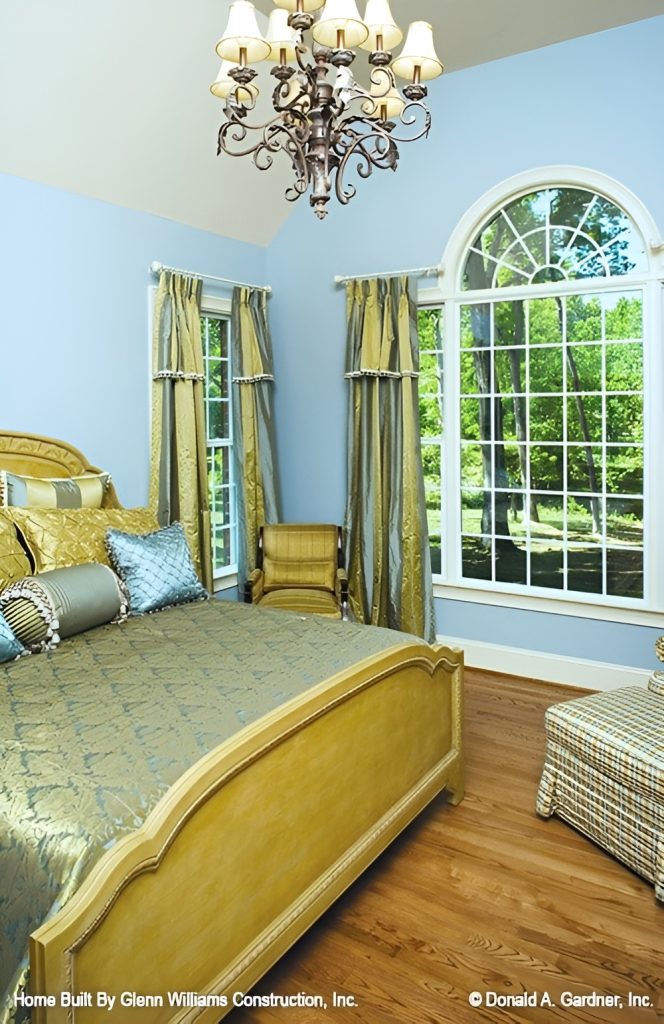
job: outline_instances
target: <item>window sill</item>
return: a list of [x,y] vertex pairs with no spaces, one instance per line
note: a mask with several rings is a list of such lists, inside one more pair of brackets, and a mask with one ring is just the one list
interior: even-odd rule
[[664,613],[643,607],[629,607],[600,604],[591,600],[585,601],[563,596],[554,598],[530,594],[517,594],[496,588],[491,590],[477,586],[447,584],[434,576],[434,597],[437,598],[520,610],[644,626],[664,628]]
[[238,586],[238,576],[236,571],[231,571],[226,573],[215,576],[213,583],[213,592],[217,593],[231,589]]

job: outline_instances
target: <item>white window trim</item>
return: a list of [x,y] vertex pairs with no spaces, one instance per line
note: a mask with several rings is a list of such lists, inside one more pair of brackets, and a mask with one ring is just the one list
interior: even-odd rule
[[[648,272],[622,278],[597,279],[564,283],[566,291],[601,293],[622,287],[644,289],[644,322],[649,324],[648,339],[664,337],[664,241],[654,220],[643,203],[621,183],[595,170],[564,165],[553,165],[522,172],[496,185],[477,200],[460,220],[446,245],[436,286],[419,288],[418,305],[444,308],[444,365],[443,396],[447,423],[453,426],[443,437],[443,461],[454,481],[460,481],[460,414],[456,384],[459,378],[459,342],[456,310],[461,303],[517,296],[535,298],[560,293],[561,282],[477,291],[464,291],[461,282],[466,254],[478,232],[504,205],[532,191],[557,186],[576,187],[599,193],[623,208],[646,242],[649,262]],[[454,544],[442,544],[444,573],[434,577],[434,597],[564,615],[662,627],[664,610],[664,532],[655,525],[664,521],[664,475],[657,463],[659,452],[653,439],[664,436],[664,404],[656,395],[664,391],[664,347],[645,340],[644,378],[645,382],[644,433],[646,440],[644,539],[648,557],[643,578],[648,591],[648,603],[608,598],[599,601],[594,594],[585,599],[581,595],[520,593],[506,586],[462,579],[458,547],[459,493],[450,494],[451,488],[443,487],[441,518],[443,537],[454,537]]]
[[[232,299],[203,292],[201,299],[201,315],[210,314],[230,317],[232,310]],[[215,571],[213,579],[213,588],[215,593],[231,589],[238,585],[237,565],[235,564]]]

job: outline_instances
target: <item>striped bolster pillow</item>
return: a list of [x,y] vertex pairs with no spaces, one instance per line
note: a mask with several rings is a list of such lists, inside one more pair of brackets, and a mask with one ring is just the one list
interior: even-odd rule
[[61,639],[112,621],[122,621],[127,613],[126,598],[116,574],[106,565],[90,563],[54,570],[15,582],[0,595],[0,612],[16,637],[25,648],[35,653],[54,649]]
[[17,474],[7,471],[0,471],[0,505],[7,507],[40,508],[101,508],[105,492],[110,480],[110,473],[88,474],[67,478],[39,478]]

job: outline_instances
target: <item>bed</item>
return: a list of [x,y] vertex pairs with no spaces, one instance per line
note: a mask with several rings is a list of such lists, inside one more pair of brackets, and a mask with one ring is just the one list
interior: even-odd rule
[[[0,852],[12,870],[0,870],[0,897],[14,898],[19,874],[33,917],[22,907],[9,929],[20,947],[22,927],[29,939],[29,992],[33,1024],[122,1020],[138,1005],[142,1022],[217,1021],[232,1009],[233,994],[247,991],[438,793],[447,789],[451,805],[463,797],[462,732],[462,654],[400,633],[211,600],[99,627],[62,642],[58,649],[0,666],[0,725],[10,798],[0,805]],[[39,476],[72,476],[93,468],[77,450],[47,438],[0,433],[0,464]],[[48,848],[63,872],[64,886],[52,894],[25,868]],[[14,813],[23,800],[28,815],[8,826],[9,803]],[[26,844],[18,854],[2,828]],[[10,982],[16,991],[22,966],[16,962]],[[51,817],[34,811],[55,806]]]

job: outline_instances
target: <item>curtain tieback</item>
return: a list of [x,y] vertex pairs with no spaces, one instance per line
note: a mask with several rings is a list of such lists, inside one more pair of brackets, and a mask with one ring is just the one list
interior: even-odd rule
[[168,379],[198,381],[202,382],[206,379],[204,374],[188,373],[177,371],[168,371],[164,370],[153,375],[153,380]]
[[345,379],[354,379],[362,377],[389,378],[395,379],[410,378],[419,378],[419,372],[411,371],[396,371],[376,370],[362,369],[362,370],[350,372],[345,374]]

